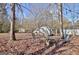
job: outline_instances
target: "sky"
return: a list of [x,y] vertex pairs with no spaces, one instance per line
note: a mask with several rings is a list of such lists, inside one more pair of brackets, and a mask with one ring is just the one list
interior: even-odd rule
[[[73,18],[75,20],[79,19],[79,14],[75,13],[76,12],[78,12],[79,13],[79,4],[78,3],[74,4],[76,3],[72,3],[68,4],[70,3],[66,3],[64,4],[63,5],[63,15],[68,19],[69,19],[71,22]],[[41,3],[37,4],[39,3],[31,4],[28,3],[26,6],[27,8],[31,10],[33,7],[34,9],[34,5],[35,7],[40,9],[41,8],[45,9],[45,8],[49,5],[45,3],[43,4]],[[25,15],[29,16],[30,15],[28,9],[26,12],[27,14]],[[70,10],[74,11],[75,12],[70,12],[69,10]],[[64,8],[70,9],[68,10],[64,10],[66,9]]]
[[[48,3],[23,3],[23,4],[21,4],[22,5],[23,15],[24,15],[24,17],[28,18],[27,17],[30,17],[30,18],[32,17],[35,16],[35,13],[37,13],[38,14],[38,12],[39,12],[38,9],[40,10],[40,9],[45,10],[48,7],[49,4]],[[73,20],[78,20],[79,19],[79,14],[78,13],[79,13],[79,4],[78,3],[75,4],[75,3],[71,3],[69,4],[69,3],[65,3],[65,4],[63,4],[63,16],[66,17],[67,19],[71,21]],[[20,14],[19,9],[16,8],[17,9],[16,12],[16,16],[19,17],[19,19],[23,19],[21,18],[22,14]],[[8,9],[8,14],[10,10]],[[67,11],[66,9],[68,9]],[[72,10],[73,12],[71,12]],[[76,14],[75,12],[77,12]],[[39,11],[42,12],[42,11]],[[52,8],[52,7],[51,7]],[[56,7],[55,8],[56,8]],[[34,10],[33,10],[34,9]],[[52,10],[52,9],[51,9]]]
[[78,3],[74,4],[76,3],[72,3],[68,4],[63,4],[63,9],[66,8],[75,12],[66,11],[68,10],[63,10],[63,12],[65,15],[64,16],[70,20],[72,21],[74,18],[74,20],[78,20],[79,18],[79,13],[78,15],[79,11],[79,4]]

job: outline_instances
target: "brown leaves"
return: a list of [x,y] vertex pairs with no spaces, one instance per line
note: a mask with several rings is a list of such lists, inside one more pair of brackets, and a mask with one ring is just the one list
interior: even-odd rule
[[[41,39],[35,39],[35,40],[32,38],[32,36],[30,36],[30,34],[24,35],[23,33],[22,35],[19,35],[20,34],[16,35],[17,38],[21,37],[22,39],[18,39],[16,41],[13,41],[13,40],[7,40],[7,39],[5,39],[5,37],[1,37],[2,39],[0,39],[0,52],[3,52],[3,54],[5,54],[4,52],[6,52],[7,54],[29,54],[29,53],[32,53],[34,52],[37,51],[45,47],[45,43],[41,40],[42,38]],[[26,36],[27,36],[27,37]],[[26,38],[26,39],[25,39]]]
[[[23,55],[24,54],[32,54],[36,52],[36,54],[41,54],[43,51],[44,53],[44,48],[46,48],[45,50],[47,50],[46,46],[45,45],[45,41],[43,39],[45,38],[39,38],[33,39],[31,35],[29,34],[25,34],[21,33],[17,35],[16,34],[17,39],[18,40],[14,41],[7,39],[8,38],[7,34],[3,35],[0,35],[0,54],[15,54],[13,55],[19,54]],[[70,54],[79,54],[79,37],[75,36],[77,37],[73,37],[70,42],[71,43],[68,43],[63,46],[59,47],[59,49],[57,49],[55,54],[60,54],[58,55],[63,54],[65,55]],[[53,50],[50,52],[48,52],[49,54],[53,54]],[[21,38],[21,39],[18,38],[22,37]],[[6,35],[6,36],[5,37],[5,35]],[[49,49],[49,48],[48,47],[48,49]],[[50,47],[50,49],[51,49],[51,48]]]

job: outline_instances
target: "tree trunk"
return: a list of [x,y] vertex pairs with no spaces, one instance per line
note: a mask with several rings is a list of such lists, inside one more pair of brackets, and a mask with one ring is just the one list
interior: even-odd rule
[[11,21],[10,34],[10,39],[12,40],[16,40],[15,35],[15,19],[16,21],[15,16],[15,3],[12,3],[11,6],[11,17],[12,15]]
[[63,9],[62,4],[63,3],[60,4],[61,10],[61,27],[62,31],[61,29],[62,33],[62,37],[64,40],[64,36],[63,27],[63,12],[62,7]]
[[58,14],[59,18],[60,22],[59,20],[60,23],[60,35],[62,38],[63,40],[64,38],[63,27],[63,16],[62,7],[62,3],[59,3],[58,6],[58,12],[59,16]]

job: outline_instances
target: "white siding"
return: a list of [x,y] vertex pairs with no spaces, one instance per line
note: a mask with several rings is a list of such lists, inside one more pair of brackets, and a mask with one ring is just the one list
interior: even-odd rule
[[64,33],[69,34],[68,32],[71,32],[72,35],[75,30],[75,34],[78,35],[79,35],[79,29],[74,29],[76,30],[72,29],[64,29]]

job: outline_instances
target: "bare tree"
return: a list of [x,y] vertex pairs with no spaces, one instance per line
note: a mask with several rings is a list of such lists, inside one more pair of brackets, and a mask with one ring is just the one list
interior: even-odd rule
[[58,17],[59,15],[60,25],[60,34],[63,39],[64,39],[63,27],[63,14],[62,7],[63,9],[62,3],[59,3],[58,6],[58,15],[59,13]]
[[15,35],[15,19],[16,21],[15,16],[15,3],[11,3],[10,6],[11,4],[11,14],[12,18],[11,21],[10,34],[10,39],[12,40],[16,40]]
[[[11,21],[10,34],[10,39],[12,40],[16,40],[15,35],[15,22],[16,18],[15,7],[17,7],[18,11],[21,12],[21,13],[23,17],[23,11],[22,7],[29,11],[31,14],[32,12],[30,10],[21,4],[17,3],[12,3],[10,4],[11,10],[11,14],[12,18]],[[22,22],[22,21],[21,20],[21,22]]]

